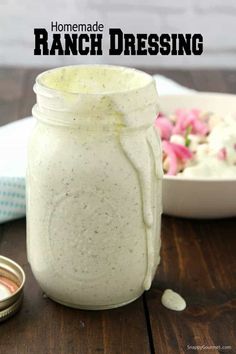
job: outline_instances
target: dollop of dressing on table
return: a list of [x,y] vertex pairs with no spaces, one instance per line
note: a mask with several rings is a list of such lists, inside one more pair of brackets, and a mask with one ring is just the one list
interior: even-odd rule
[[170,289],[166,289],[163,294],[161,299],[162,305],[171,310],[178,311],[183,311],[186,307],[186,302],[182,297],[182,296]]

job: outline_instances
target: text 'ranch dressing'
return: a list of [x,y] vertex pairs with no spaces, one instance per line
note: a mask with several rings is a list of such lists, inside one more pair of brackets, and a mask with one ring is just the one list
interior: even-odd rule
[[155,83],[151,76],[133,69],[112,66],[90,65],[60,68],[48,71],[38,76],[34,89],[37,94],[37,103],[32,111],[38,121],[31,137],[28,152],[27,187],[27,243],[28,257],[34,274],[45,293],[54,300],[72,307],[97,309],[117,307],[132,301],[149,288],[160,260],[161,184],[162,173],[160,140],[153,126],[158,109]]

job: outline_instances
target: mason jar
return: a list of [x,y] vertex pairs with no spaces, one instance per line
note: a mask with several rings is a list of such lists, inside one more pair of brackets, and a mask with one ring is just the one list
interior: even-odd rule
[[161,190],[162,163],[160,140],[153,126],[158,110],[158,101],[154,79],[149,75],[135,69],[104,65],[84,65],[59,68],[44,72],[38,76],[34,87],[37,97],[37,102],[33,109],[33,115],[38,119],[31,136],[28,149],[27,186],[27,248],[28,258],[34,275],[43,291],[52,299],[67,306],[85,309],[105,309],[121,306],[134,300],[150,287],[157,266],[160,260]]

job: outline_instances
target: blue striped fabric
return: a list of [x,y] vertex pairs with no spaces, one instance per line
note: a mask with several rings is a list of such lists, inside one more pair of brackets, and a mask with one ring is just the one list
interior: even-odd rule
[[25,179],[20,177],[0,177],[0,222],[4,222],[10,220],[22,217],[26,214],[25,192]]

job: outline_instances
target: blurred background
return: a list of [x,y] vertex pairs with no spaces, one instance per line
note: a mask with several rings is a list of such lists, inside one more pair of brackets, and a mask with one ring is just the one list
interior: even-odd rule
[[[170,0],[99,0],[40,0],[0,0],[0,66],[11,66],[56,66],[80,63],[107,63],[145,67],[174,68],[236,68],[236,0],[180,0],[176,1]],[[119,27],[124,31],[130,33],[187,33],[202,33],[204,38],[204,53],[200,56],[144,56],[107,56],[108,38],[108,27]],[[57,21],[63,23],[93,23],[97,21],[105,25],[103,44],[104,56],[33,56],[34,40],[33,28],[38,27],[43,27],[50,29],[50,21]]]

